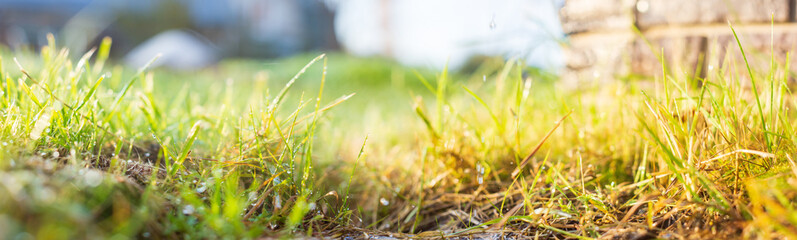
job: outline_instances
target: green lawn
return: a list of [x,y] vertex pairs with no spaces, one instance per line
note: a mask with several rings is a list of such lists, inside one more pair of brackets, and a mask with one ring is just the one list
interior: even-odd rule
[[747,69],[746,59],[715,59],[719,67],[708,71],[705,79],[694,79],[694,74],[650,73],[659,77],[567,86],[552,75],[524,66],[522,62],[487,59],[480,66],[457,72],[412,69],[381,58],[356,58],[337,53],[304,55],[276,61],[228,60],[213,68],[194,72],[176,72],[159,69],[129,69],[106,62],[110,40],[94,51],[81,56],[61,48],[53,41],[39,52],[2,50],[0,113],[0,239],[167,238],[354,237],[381,236],[431,238],[460,236],[552,238],[647,237],[670,238],[752,238],[797,237],[795,202],[797,191],[795,132],[797,97],[789,67],[778,59],[748,59],[766,68]]

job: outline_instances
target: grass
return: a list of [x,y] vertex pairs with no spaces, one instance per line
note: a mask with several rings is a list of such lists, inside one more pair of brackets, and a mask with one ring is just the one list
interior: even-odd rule
[[[4,238],[244,238],[305,236],[366,238],[376,236],[404,238],[487,237],[542,238],[790,238],[797,237],[795,199],[797,174],[795,128],[797,97],[787,59],[758,59],[758,55],[705,56],[711,66],[702,80],[695,73],[664,70],[651,79],[562,87],[556,77],[524,66],[523,62],[487,62],[467,73],[418,71],[378,59],[358,59],[339,55],[301,56],[276,62],[228,61],[198,73],[183,73],[154,69],[133,70],[105,63],[111,40],[77,58],[51,40],[39,53],[4,51],[0,60],[2,80],[0,140],[0,236]],[[747,63],[770,62],[765,69]]]

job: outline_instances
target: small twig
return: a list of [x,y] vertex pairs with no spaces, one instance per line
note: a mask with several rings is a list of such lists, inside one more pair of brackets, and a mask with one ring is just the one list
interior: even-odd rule
[[572,110],[564,116],[558,121],[556,122],[554,126],[538,144],[534,149],[517,167],[512,173],[512,178],[516,177],[521,171],[522,169],[530,160],[553,133],[569,115],[571,115],[573,111]]
[[630,219],[630,218],[637,210],[642,204],[647,203],[652,196],[645,196],[643,197],[637,201],[637,203],[632,206],[632,207],[620,221],[620,222],[625,223]]
[[719,156],[706,160],[700,162],[700,166],[722,158],[738,153],[745,153],[750,154],[757,155],[763,158],[774,158],[775,156],[774,154],[760,151],[743,149],[739,149],[737,150],[723,154]]
[[499,229],[503,227],[508,221],[510,217],[515,215],[515,214],[524,204],[525,203],[521,201],[519,204],[514,207],[502,217],[500,221],[491,227],[493,229]]

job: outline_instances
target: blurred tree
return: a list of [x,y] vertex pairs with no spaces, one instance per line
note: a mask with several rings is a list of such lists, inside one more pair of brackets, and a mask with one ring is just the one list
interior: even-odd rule
[[154,11],[143,11],[139,12],[133,11],[125,11],[122,9],[118,12],[117,27],[123,32],[127,32],[126,38],[133,42],[142,42],[152,37],[161,32],[171,29],[186,29],[197,30],[193,23],[186,6],[181,1],[175,0],[165,0],[161,1],[157,1],[157,6],[154,7]]

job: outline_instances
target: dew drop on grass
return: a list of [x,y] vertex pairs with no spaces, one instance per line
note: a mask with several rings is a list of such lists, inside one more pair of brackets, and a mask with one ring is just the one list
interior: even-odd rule
[[182,213],[186,215],[190,215],[194,213],[195,209],[192,205],[187,205],[182,209]]
[[388,200],[384,198],[380,198],[380,203],[384,206],[385,206],[389,205],[389,201]]
[[84,182],[87,186],[91,187],[95,187],[100,185],[102,182],[103,178],[102,174],[98,171],[94,170],[90,170],[85,173],[84,178]]
[[282,207],[281,203],[281,199],[279,195],[277,195],[274,200],[274,205],[276,209],[281,209]]
[[480,164],[477,164],[476,168],[477,174],[477,180],[479,184],[483,184],[483,176],[485,172],[485,168]]
[[206,191],[207,187],[207,185],[206,187],[203,183],[203,185],[196,189],[197,194],[198,193],[202,193]]

